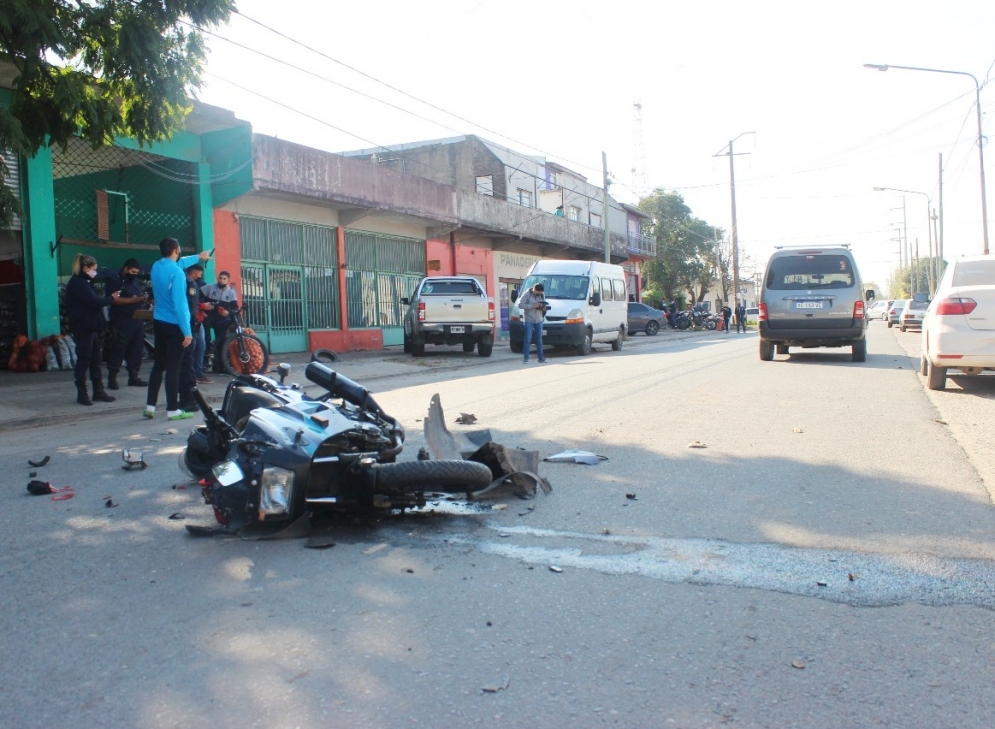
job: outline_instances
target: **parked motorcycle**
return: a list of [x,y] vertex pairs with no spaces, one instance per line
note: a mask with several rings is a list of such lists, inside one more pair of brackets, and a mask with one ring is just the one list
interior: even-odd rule
[[204,500],[213,507],[217,521],[230,532],[258,522],[291,522],[306,513],[324,508],[339,510],[401,509],[425,506],[427,493],[473,494],[486,488],[492,481],[492,469],[481,463],[464,460],[423,460],[395,462],[403,447],[404,428],[378,405],[368,390],[318,361],[306,366],[306,378],[326,391],[319,398],[308,397],[299,384],[285,385],[290,365],[279,365],[280,382],[259,374],[238,374],[228,385],[220,411],[215,411],[196,388],[192,393],[206,421],[190,435],[180,459],[183,469],[200,479]]

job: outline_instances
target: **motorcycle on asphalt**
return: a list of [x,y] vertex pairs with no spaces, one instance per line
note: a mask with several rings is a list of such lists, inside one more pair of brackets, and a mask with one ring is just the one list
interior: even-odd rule
[[493,472],[486,464],[467,460],[421,460],[398,462],[405,436],[404,427],[378,405],[368,390],[320,362],[311,362],[304,371],[308,380],[325,390],[319,397],[309,397],[299,384],[285,384],[290,365],[279,365],[280,382],[259,374],[238,374],[228,384],[221,408],[216,412],[196,388],[191,392],[206,420],[189,435],[179,466],[200,481],[203,496],[224,531],[233,532],[261,522],[289,523],[319,510],[393,510],[425,506],[427,494],[474,494],[490,486]]

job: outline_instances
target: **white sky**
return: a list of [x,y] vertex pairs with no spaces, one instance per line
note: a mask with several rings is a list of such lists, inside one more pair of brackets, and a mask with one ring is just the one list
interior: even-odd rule
[[[633,101],[640,100],[647,186],[680,191],[696,217],[730,230],[729,158],[713,156],[743,132],[757,132],[736,141],[736,169],[739,236],[742,251],[762,265],[774,245],[853,244],[864,280],[884,286],[899,257],[895,229],[901,225],[902,194],[871,190],[876,186],[927,192],[936,208],[940,152],[944,159],[944,218],[946,258],[983,251],[974,84],[968,77],[891,69],[887,74],[863,68],[865,62],[967,71],[983,82],[995,62],[995,3],[989,0],[784,2],[765,0],[718,1],[457,0],[333,2],[329,0],[237,0],[240,13],[217,34],[419,115],[412,115],[210,36],[211,54],[200,99],[234,111],[260,132],[332,152],[473,133],[523,153],[545,155],[601,183],[601,150],[607,153],[617,199],[635,203]],[[909,240],[928,256],[925,196],[905,195]],[[246,20],[251,18],[338,61],[463,119],[435,110]],[[995,89],[981,89],[985,133],[992,132]],[[995,148],[986,148],[991,197],[995,197]]]

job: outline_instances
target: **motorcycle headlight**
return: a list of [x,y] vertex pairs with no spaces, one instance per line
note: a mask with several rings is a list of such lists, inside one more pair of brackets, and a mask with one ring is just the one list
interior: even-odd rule
[[272,466],[265,466],[261,476],[260,487],[259,510],[261,518],[265,516],[285,515],[289,513],[293,490],[294,472],[288,469]]

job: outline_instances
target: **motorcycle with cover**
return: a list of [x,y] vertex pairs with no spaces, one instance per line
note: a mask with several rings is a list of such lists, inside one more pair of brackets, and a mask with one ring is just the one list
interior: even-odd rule
[[471,495],[487,488],[493,480],[489,466],[469,460],[422,460],[397,462],[405,437],[404,427],[380,407],[367,389],[322,363],[312,361],[304,371],[308,380],[325,390],[319,397],[308,396],[299,384],[285,384],[290,366],[280,365],[280,382],[260,374],[238,374],[228,384],[220,411],[212,408],[197,388],[192,393],[206,421],[191,433],[179,460],[182,468],[200,481],[205,502],[213,507],[217,521],[231,532],[259,522],[290,522],[307,513],[323,509],[346,510],[391,510],[425,506],[426,494],[447,493]]

